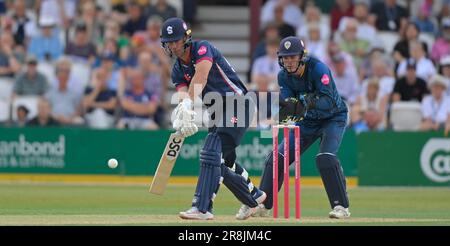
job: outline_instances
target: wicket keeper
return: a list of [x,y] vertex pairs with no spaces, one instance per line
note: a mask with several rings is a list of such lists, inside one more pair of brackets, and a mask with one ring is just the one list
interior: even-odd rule
[[[280,121],[290,120],[300,127],[300,139],[301,153],[305,152],[316,140],[320,138],[320,149],[315,159],[317,168],[320,173],[329,201],[332,210],[328,217],[338,219],[350,217],[349,204],[346,188],[346,180],[340,163],[337,154],[348,120],[348,108],[339,95],[330,70],[324,63],[313,57],[307,55],[303,41],[296,37],[287,37],[281,41],[278,53],[279,63],[282,69],[278,75],[278,82],[280,89],[280,110],[279,117]],[[273,153],[270,153],[266,160],[260,187],[267,195],[267,199],[258,208],[253,216],[266,216],[273,205],[272,186],[273,164]],[[278,145],[279,163],[284,163],[284,158],[288,158],[291,164],[294,160],[295,148],[293,131],[290,132],[289,157],[284,157],[284,141]],[[279,165],[278,189],[283,183],[283,165]]]
[[[213,219],[213,201],[218,191],[221,182],[223,182],[243,205],[236,216],[237,219],[247,219],[266,198],[266,194],[253,185],[249,178],[246,170],[236,162],[236,149],[248,127],[248,123],[243,127],[239,127],[239,122],[246,119],[240,119],[235,113],[225,112],[229,107],[225,104],[227,97],[245,97],[247,89],[238,77],[234,70],[222,55],[219,50],[207,41],[193,41],[191,37],[191,31],[183,20],[179,18],[170,18],[163,23],[161,31],[161,43],[167,54],[177,58],[172,71],[172,80],[176,87],[178,92],[184,92],[184,96],[174,111],[173,127],[185,137],[195,134],[198,130],[195,120],[194,102],[195,98],[203,98],[210,93],[218,94],[222,98],[223,105],[213,105],[224,109],[221,114],[214,114],[215,119],[222,119],[224,123],[231,121],[232,126],[220,125],[215,125],[208,128],[208,134],[200,154],[200,172],[191,208],[179,214],[182,219],[208,220]],[[245,111],[249,111],[253,108],[246,104]],[[241,108],[245,105],[237,105]]]

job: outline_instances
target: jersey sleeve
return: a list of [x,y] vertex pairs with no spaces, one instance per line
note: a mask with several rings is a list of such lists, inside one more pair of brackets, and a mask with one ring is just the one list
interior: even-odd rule
[[214,57],[213,48],[214,48],[209,42],[205,41],[200,41],[198,44],[197,48],[194,50],[195,62],[196,64],[204,60],[209,60],[207,61],[213,62],[214,61]]
[[291,97],[295,97],[295,92],[289,87],[287,83],[287,79],[283,71],[280,71],[278,74],[278,83],[280,90],[280,100],[283,101],[287,98]]
[[325,64],[321,63],[317,63],[313,71],[313,82],[316,89],[315,94],[314,100],[315,100],[314,104],[316,109],[321,110],[329,110],[333,108],[335,103],[333,96],[335,86],[333,86],[332,77],[331,73],[329,69]]
[[178,63],[175,63],[172,70],[171,79],[172,77],[172,82],[175,86],[177,91],[181,88],[184,87],[188,87],[189,83],[184,77],[182,72],[179,68],[179,67]]

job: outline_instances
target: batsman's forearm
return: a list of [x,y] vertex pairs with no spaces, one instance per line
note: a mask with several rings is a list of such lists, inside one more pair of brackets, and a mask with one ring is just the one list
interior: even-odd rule
[[189,98],[193,101],[196,99],[194,98],[200,98],[202,92],[205,86],[206,86],[207,78],[196,78],[195,74],[190,85],[188,91]]

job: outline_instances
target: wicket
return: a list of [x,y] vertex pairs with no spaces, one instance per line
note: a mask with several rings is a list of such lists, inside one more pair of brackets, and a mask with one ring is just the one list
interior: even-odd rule
[[301,215],[301,200],[300,196],[301,191],[300,186],[300,127],[293,125],[274,125],[273,128],[273,218],[278,218],[278,141],[279,129],[282,128],[284,136],[284,174],[284,216],[286,219],[290,217],[289,196],[289,177],[290,179],[289,170],[289,130],[294,128],[295,146],[295,215],[296,219],[300,219]]

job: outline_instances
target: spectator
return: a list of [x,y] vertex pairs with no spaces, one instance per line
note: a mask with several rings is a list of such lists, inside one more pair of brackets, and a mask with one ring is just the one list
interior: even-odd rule
[[406,67],[406,75],[395,82],[392,99],[393,102],[400,101],[416,101],[421,102],[423,97],[428,93],[426,81],[416,76],[416,69],[417,65],[415,59],[411,58],[407,60]]
[[158,129],[158,126],[155,122],[153,118],[158,106],[157,100],[158,99],[145,89],[144,76],[142,72],[138,70],[131,71],[131,89],[125,91],[124,95],[119,101],[123,111],[122,117],[119,121],[117,127],[120,129],[128,128],[126,129]]
[[[369,4],[370,4],[368,0],[358,0],[354,2],[353,15],[357,23],[357,27],[356,36],[358,39],[368,41],[372,46],[380,41],[377,37],[377,32],[373,25],[369,21]],[[353,17],[343,17],[339,23],[338,29],[340,33],[344,32],[347,26],[347,20],[351,20]]]
[[50,90],[46,95],[47,100],[51,103],[52,109],[52,114],[58,122],[62,125],[80,125],[84,123],[84,121],[81,117],[80,103],[81,97],[80,93],[69,86],[70,68],[65,65],[57,67],[56,75],[57,79],[57,85]]
[[336,36],[336,40],[341,50],[352,55],[353,61],[358,68],[362,61],[362,60],[367,54],[370,47],[370,43],[366,39],[362,39],[358,38],[357,34],[358,26],[358,22],[353,18],[347,18],[345,29],[339,36]]
[[62,57],[55,63],[54,68],[54,77],[50,78],[50,84],[52,88],[55,88],[59,86],[59,80],[63,79],[64,80],[65,80],[67,75],[68,77],[68,84],[69,90],[75,92],[79,94],[81,94],[84,92],[87,81],[83,81],[78,78],[83,75],[76,74],[72,73],[72,69],[73,65],[71,60],[67,57]]
[[[97,50],[103,52],[99,52],[97,53],[108,52],[115,54],[121,53],[120,52],[120,50],[129,45],[129,41],[127,37],[122,36],[120,33],[120,27],[119,23],[113,20],[108,20],[105,25],[105,28]],[[107,50],[105,51],[106,46],[108,46],[108,42],[114,42],[114,50]]]
[[338,91],[341,97],[346,101],[351,104],[355,102],[360,92],[359,91],[358,77],[356,73],[351,70],[347,68],[347,63],[345,58],[343,54],[339,53],[332,58],[332,61],[334,65],[335,71],[333,75],[334,80]]
[[441,58],[447,55],[450,55],[450,18],[444,18],[442,21],[442,33],[441,37],[438,38],[433,45],[431,53],[431,57],[434,62],[438,62]]
[[275,21],[274,11],[277,5],[281,5],[284,7],[283,18],[283,22],[287,23],[295,28],[298,28],[303,25],[302,18],[302,13],[298,5],[295,0],[269,0],[263,5],[261,12],[261,25],[263,26],[267,25],[267,23]]
[[278,4],[280,5],[275,6],[274,11],[274,21],[278,27],[279,34],[281,38],[284,38],[290,36],[295,36],[296,32],[295,28],[291,25],[286,23],[283,18],[283,14],[285,10],[285,9],[284,5]]
[[[80,3],[81,7],[81,15],[76,19],[75,23],[82,23],[86,26],[85,30],[88,41],[86,42],[96,43],[101,37],[101,31],[104,27],[104,22],[105,24],[106,19],[100,15],[101,12],[97,10],[96,6],[94,1],[84,1],[86,2]],[[75,25],[75,33],[76,31],[77,25]]]
[[138,33],[135,33],[132,37],[130,41],[130,46],[126,48],[126,58],[124,60],[126,66],[131,67],[136,67],[138,62],[138,55],[141,53],[146,51],[147,49],[146,43],[145,36],[142,32]]
[[318,58],[319,60],[324,61],[326,58],[326,54],[327,44],[325,40],[321,39],[321,30],[319,25],[315,23],[316,24],[310,24],[308,27],[308,37],[309,38],[305,39],[305,44],[307,48],[309,54],[314,56]]
[[353,59],[351,55],[345,52],[341,51],[341,50],[336,42],[332,41],[331,40],[328,44],[327,49],[327,55],[324,61],[329,67],[333,75],[334,74],[336,73],[336,69],[335,64],[332,59],[338,55],[343,57],[345,61],[347,73],[353,74],[357,74],[357,70],[355,65],[354,64]]
[[11,78],[15,76],[15,74],[19,72],[22,66],[21,61],[23,58],[22,54],[19,53],[14,50],[14,41],[12,35],[9,33],[5,32],[0,35],[0,77],[9,77]]
[[100,68],[104,68],[107,73],[108,88],[115,91],[118,89],[118,85],[120,76],[120,72],[116,64],[116,56],[110,53],[104,53],[100,58]]
[[431,8],[433,3],[431,3],[428,1],[424,1],[421,6],[417,11],[415,16],[412,17],[412,22],[413,22],[417,25],[419,30],[422,32],[429,33],[433,35],[437,32],[434,20],[431,14],[432,10]]
[[263,38],[258,42],[252,55],[252,64],[256,59],[257,58],[266,55],[266,41],[269,40],[276,39],[280,39],[279,30],[278,32],[278,27],[275,22],[270,22],[264,27],[263,36]]
[[64,29],[69,27],[73,19],[76,12],[76,6],[77,0],[40,0],[40,4],[39,9],[40,10],[39,15],[42,19],[42,16],[53,16],[56,25],[64,28]]
[[267,41],[266,46],[266,55],[256,59],[253,65],[252,72],[252,76],[251,80],[254,90],[259,89],[259,91],[267,92],[270,91],[278,91],[277,76],[280,69],[278,62],[277,52],[279,44],[279,39],[273,39]]
[[125,35],[129,37],[133,36],[134,33],[138,31],[142,31],[146,29],[146,24],[147,20],[146,16],[142,13],[142,10],[139,4],[133,2],[132,1],[127,8],[127,10],[129,18],[127,22],[125,24],[122,29],[122,31]]
[[417,25],[411,22],[408,22],[406,26],[405,33],[404,37],[398,42],[396,43],[394,47],[394,51],[393,55],[395,60],[398,64],[404,60],[408,58],[410,58],[410,44],[415,41],[420,42],[426,54],[428,51],[428,45],[424,42],[419,41],[419,38],[420,32]]
[[338,28],[339,23],[341,19],[342,18],[346,16],[348,17],[352,17],[353,15],[353,5],[351,0],[336,0],[336,4],[335,5],[331,10],[330,15],[330,19],[331,29],[334,33]]
[[32,37],[28,48],[28,53],[36,56],[39,61],[53,61],[58,59],[61,55],[63,50],[58,33],[58,31],[55,27],[56,23],[52,16],[41,16],[39,22],[41,29],[41,35],[34,37]]
[[90,39],[87,32],[87,27],[85,23],[77,23],[75,30],[75,36],[73,41],[69,41],[65,49],[65,54],[72,56],[74,56],[75,59],[80,60],[86,63],[93,64],[96,54],[96,48],[94,44],[90,42]]
[[398,5],[396,0],[385,0],[382,2],[376,3],[372,6],[371,13],[374,15],[371,17],[375,19],[374,23],[376,27],[379,31],[387,31],[396,32],[400,30],[402,26],[406,24],[408,17],[408,13],[406,9]]
[[450,99],[445,93],[448,87],[448,82],[442,75],[437,75],[432,77],[429,83],[431,94],[425,97],[422,102],[422,111],[423,119],[421,127],[421,130],[427,131],[430,130],[440,130],[444,128],[446,120],[448,116],[448,112],[450,108]]
[[14,40],[16,44],[25,47],[27,34],[26,33],[26,29],[27,23],[31,23],[31,17],[27,14],[25,0],[16,0],[14,3],[12,18],[14,21],[14,25],[13,29],[14,31],[13,36],[14,34]]
[[[422,47],[423,47],[420,43],[416,41],[412,41],[409,46],[410,46],[410,51],[411,57],[417,62],[416,71],[417,76],[425,80],[426,81],[432,76],[436,73],[436,69],[434,65],[430,59],[426,58],[425,53]],[[397,70],[397,76],[400,77],[404,76],[406,72],[406,67],[407,61],[405,60],[400,63],[400,64]]]
[[368,131],[373,130],[383,130],[386,125],[386,108],[388,99],[388,95],[382,96],[379,90],[379,82],[377,78],[373,78],[368,80],[367,87],[367,91],[358,98],[353,106],[351,115],[353,127],[356,132]]
[[156,16],[162,17],[163,21],[164,21],[170,18],[175,17],[177,16],[177,12],[175,8],[172,5],[168,4],[166,0],[157,0],[156,4],[154,5],[150,5],[148,9],[147,16],[151,17]]
[[117,104],[116,92],[108,88],[107,83],[107,71],[102,68],[97,69],[92,77],[93,78],[92,85],[85,90],[85,95],[82,102],[83,111],[86,112],[85,117],[88,126],[95,128],[111,128],[114,124],[114,114]]
[[[440,68],[439,74],[443,75],[447,80],[448,84],[450,85],[450,55],[448,55],[442,58],[441,59],[439,64]],[[447,95],[450,96],[450,86],[447,86],[449,87],[447,90]]]
[[19,105],[16,110],[17,118],[13,124],[13,126],[18,127],[23,127],[25,126],[27,122],[27,118],[29,113],[29,111],[27,107],[23,105]]
[[143,74],[144,78],[144,82],[146,90],[153,94],[157,98],[161,101],[166,94],[166,92],[168,85],[164,83],[169,81],[163,79],[164,75],[163,74],[164,72],[161,66],[153,61],[153,56],[148,52],[143,52],[139,54],[137,67]]
[[371,63],[371,67],[372,73],[370,77],[362,82],[362,87],[361,92],[364,96],[367,92],[369,82],[375,79],[377,80],[378,92],[380,97],[386,96],[391,94],[393,90],[395,83],[395,79],[392,75],[388,68],[386,61],[382,58],[378,57],[373,59]]
[[305,14],[305,20],[303,21],[304,25],[300,25],[297,29],[296,34],[297,32],[297,36],[301,37],[303,39],[309,39],[309,30],[310,25],[319,26],[320,34],[320,39],[326,41],[329,39],[330,35],[330,27],[329,22],[324,21],[321,17],[321,12],[319,8],[313,5],[309,5],[311,6],[306,7]]
[[27,59],[27,67],[25,72],[19,75],[16,79],[13,89],[13,98],[15,95],[26,96],[31,95],[40,96],[45,94],[49,88],[48,84],[47,79],[43,74],[37,71],[37,64],[38,62],[36,58],[30,55]]
[[38,107],[38,115],[25,124],[28,126],[44,127],[53,126],[59,126],[59,124],[51,115],[52,110],[49,101],[44,98],[40,98],[38,102],[37,109]]

